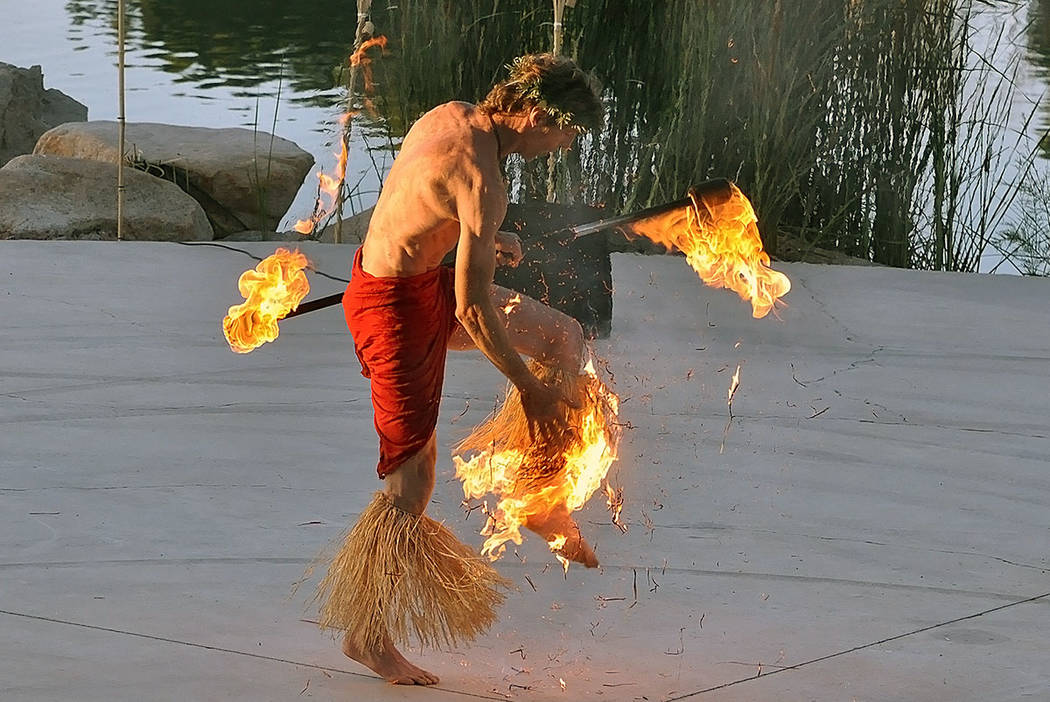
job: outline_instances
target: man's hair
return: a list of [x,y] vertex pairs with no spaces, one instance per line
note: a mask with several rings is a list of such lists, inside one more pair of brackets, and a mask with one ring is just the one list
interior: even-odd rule
[[496,84],[478,106],[484,112],[520,113],[538,107],[547,113],[560,126],[585,131],[599,127],[602,123],[603,107],[599,96],[600,90],[595,79],[583,71],[570,59],[548,53],[521,55],[506,67],[511,71],[507,79]]

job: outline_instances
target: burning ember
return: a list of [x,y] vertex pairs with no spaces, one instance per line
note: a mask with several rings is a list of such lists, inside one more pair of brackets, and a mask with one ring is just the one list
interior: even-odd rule
[[518,306],[521,302],[521,295],[516,293],[513,297],[509,298],[508,303],[502,307],[504,313],[508,315],[512,313]]
[[637,222],[630,227],[632,231],[657,243],[683,251],[690,265],[708,286],[730,288],[742,298],[751,302],[755,319],[764,317],[791,288],[790,281],[784,274],[769,268],[770,258],[763,248],[757,225],[757,218],[750,202],[736,186],[730,183],[727,190],[700,195],[691,191],[691,206]]
[[279,333],[277,322],[296,308],[309,292],[309,283],[303,270],[310,262],[301,252],[278,248],[275,253],[260,262],[255,268],[244,272],[239,278],[238,289],[245,299],[244,303],[230,307],[222,325],[224,334],[232,350],[238,353],[247,353],[267,342],[275,341]]
[[[332,176],[320,171],[316,174],[319,180],[318,193],[313,212],[308,219],[297,221],[293,228],[302,235],[308,235],[314,232],[319,222],[334,210],[345,178],[345,173],[348,156],[348,138],[341,138],[341,151],[337,156],[337,162]],[[372,60],[366,53],[371,48],[377,46],[385,51],[387,43],[386,37],[381,35],[367,40],[349,57],[350,67],[362,69],[366,96],[371,95],[375,87],[371,65]],[[344,135],[349,128],[350,120],[357,114],[357,110],[349,110],[338,118]]]
[[[465,500],[478,499],[491,492],[498,500],[494,509],[486,511],[488,520],[481,534],[487,537],[480,552],[495,561],[504,553],[506,541],[522,544],[521,527],[540,528],[555,521],[575,528],[569,515],[580,509],[601,486],[616,457],[621,431],[618,422],[619,399],[598,377],[593,362],[589,361],[584,375],[579,377],[577,398],[581,404],[581,410],[567,410],[566,424],[574,430],[561,447],[534,445],[524,437],[519,441],[505,441],[505,430],[500,441],[480,441],[487,446],[466,461],[459,455],[452,456],[458,478],[462,481]],[[569,560],[561,553],[571,535],[554,532],[547,537],[548,544],[567,572]],[[501,434],[501,419],[498,415],[488,421],[488,431]],[[512,390],[503,410],[515,404],[516,391]],[[462,451],[476,448],[469,439],[457,449]],[[607,494],[620,494],[606,484]],[[615,514],[622,508],[622,493]]]

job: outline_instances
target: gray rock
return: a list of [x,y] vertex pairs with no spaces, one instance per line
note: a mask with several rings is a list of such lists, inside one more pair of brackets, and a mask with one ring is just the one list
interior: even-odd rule
[[[127,159],[142,170],[175,183],[202,205],[218,237],[245,230],[275,230],[294,198],[314,162],[313,157],[289,140],[273,137],[272,154],[269,134],[241,128],[218,129],[146,123],[127,123],[125,137]],[[112,162],[116,162],[118,145],[117,122],[93,121],[80,124],[66,124],[45,133],[38,141],[34,153],[64,156]]]
[[[13,159],[0,169],[0,239],[115,239],[117,230],[117,170],[116,164],[46,155],[24,155]],[[211,240],[213,236],[211,225],[199,204],[173,184],[129,168],[125,175],[125,239],[172,241]]]
[[[347,244],[362,244],[367,233],[374,207],[371,207],[361,212],[341,220],[341,242]],[[334,223],[324,228],[317,240],[326,243],[334,243],[335,227]]]
[[27,69],[0,62],[0,167],[15,156],[31,153],[39,137],[48,130],[66,122],[83,121],[87,119],[87,110],[85,106],[56,89],[44,90],[41,66],[33,66]]

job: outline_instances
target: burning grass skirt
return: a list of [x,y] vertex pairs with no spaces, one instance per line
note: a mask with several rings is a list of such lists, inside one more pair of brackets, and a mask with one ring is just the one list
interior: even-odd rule
[[364,650],[379,650],[387,633],[397,643],[408,643],[410,633],[423,646],[451,646],[474,638],[495,622],[495,608],[505,599],[495,586],[510,586],[490,565],[457,539],[444,525],[424,515],[417,515],[398,509],[384,493],[377,494],[347,535],[318,588],[321,627],[346,631],[354,645]]

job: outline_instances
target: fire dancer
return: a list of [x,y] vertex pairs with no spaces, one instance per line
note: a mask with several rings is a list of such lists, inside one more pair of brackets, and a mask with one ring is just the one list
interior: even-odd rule
[[[545,53],[516,58],[507,79],[497,84],[479,106],[457,101],[438,106],[420,118],[406,135],[373,213],[367,237],[355,256],[343,306],[363,374],[370,379],[379,449],[378,474],[386,483],[351,531],[320,586],[322,626],[346,630],[343,652],[395,684],[434,684],[438,677],[408,662],[394,646],[411,632],[425,646],[472,638],[493,623],[503,581],[491,566],[425,513],[435,482],[436,445],[435,434],[447,349],[479,349],[516,387],[530,432],[537,443],[558,441],[566,429],[561,418],[577,401],[535,376],[519,354],[569,376],[580,373],[585,346],[582,329],[575,320],[538,302],[493,284],[496,263],[517,265],[522,255],[518,236],[498,230],[508,203],[500,162],[512,152],[530,159],[569,147],[578,133],[601,123],[602,107],[593,82],[571,60]],[[568,535],[559,555],[592,567],[598,562],[566,510],[532,520],[526,525],[549,541],[553,534]],[[455,270],[440,265],[445,255],[456,249]]]

